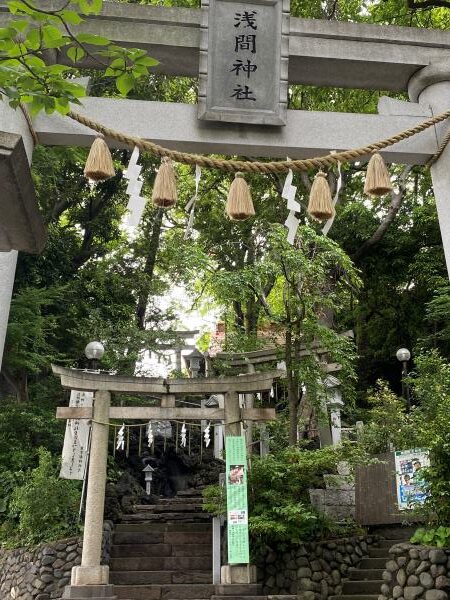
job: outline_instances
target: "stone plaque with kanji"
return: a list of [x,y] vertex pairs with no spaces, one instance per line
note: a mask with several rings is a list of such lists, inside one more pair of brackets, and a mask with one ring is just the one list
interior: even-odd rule
[[286,125],[289,29],[289,0],[252,0],[248,2],[229,0],[203,0],[200,53],[199,96],[199,119],[265,125]]

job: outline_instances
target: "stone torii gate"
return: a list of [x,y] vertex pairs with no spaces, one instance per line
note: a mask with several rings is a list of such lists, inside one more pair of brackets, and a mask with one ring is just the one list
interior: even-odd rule
[[[281,371],[247,374],[235,377],[184,379],[172,379],[120,376],[70,369],[52,365],[53,373],[60,377],[61,385],[65,388],[94,392],[94,407],[58,407],[56,417],[60,419],[92,419],[92,428],[86,501],[82,559],[81,565],[73,567],[70,587],[66,588],[65,597],[72,598],[84,597],[97,598],[114,597],[113,586],[109,586],[109,567],[101,564],[101,556],[109,429],[110,419],[165,420],[212,420],[225,421],[225,435],[241,435],[241,422],[274,420],[275,408],[239,408],[239,393],[249,394],[270,390],[275,379],[285,374]],[[111,396],[113,392],[149,395],[161,399],[161,407],[111,407]],[[225,394],[224,408],[188,408],[175,406],[177,397],[189,395]],[[90,593],[86,597],[86,585]]]
[[[286,83],[400,91],[409,91],[410,103],[381,97],[377,115],[300,111],[287,111],[286,127],[249,126],[246,130],[241,124],[198,121],[196,105],[101,98],[85,98],[82,112],[110,127],[148,139],[170,148],[203,153],[237,154],[260,157],[304,158],[326,154],[330,151],[362,146],[416,125],[429,117],[449,108],[450,86],[450,32],[410,28],[291,18],[287,16],[290,29]],[[32,151],[36,138],[41,144],[89,146],[94,138],[95,132],[66,118],[41,114],[34,121],[34,138],[23,113],[11,110],[5,102],[0,105],[0,184],[2,188],[0,203],[3,219],[0,230],[0,362],[2,356],[18,250],[40,252],[45,241],[44,226],[36,208],[27,162],[31,162]],[[104,35],[114,43],[143,48],[160,61],[157,71],[172,75],[198,76],[202,51],[202,11],[198,9],[133,5],[110,2],[105,4],[101,15],[88,17],[79,30]],[[382,152],[387,161],[404,164],[425,164],[436,152],[449,124],[444,122],[412,138],[394,145]],[[446,261],[450,266],[450,205],[447,200],[450,183],[450,150],[448,146],[431,170]],[[4,0],[0,0],[0,25],[4,26],[9,17]],[[55,61],[67,60],[55,52]],[[95,68],[95,64],[85,62],[82,66]]]

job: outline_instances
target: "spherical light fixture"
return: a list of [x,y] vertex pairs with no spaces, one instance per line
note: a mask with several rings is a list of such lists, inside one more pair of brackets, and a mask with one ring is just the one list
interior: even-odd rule
[[401,348],[396,352],[396,356],[399,362],[406,362],[410,360],[411,356],[411,355],[410,351],[406,348]]
[[86,345],[85,349],[85,353],[86,357],[90,360],[99,360],[103,357],[105,349],[102,343],[97,341],[92,341]]

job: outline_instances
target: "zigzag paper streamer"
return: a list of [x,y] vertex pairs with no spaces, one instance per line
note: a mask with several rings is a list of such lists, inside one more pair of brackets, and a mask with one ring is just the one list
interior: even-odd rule
[[181,437],[180,446],[185,448],[186,446],[186,425],[184,421],[182,427],[180,437]]
[[125,446],[125,440],[124,436],[125,430],[125,424],[123,424],[119,430],[118,433],[117,437],[116,450],[124,450]]
[[210,438],[210,429],[211,425],[209,421],[208,424],[204,430],[204,438],[205,446],[208,447],[210,443],[211,439]]
[[299,219],[295,215],[296,212],[300,212],[300,204],[295,199],[297,187],[292,185],[293,173],[291,169],[290,169],[287,174],[282,193],[282,198],[287,199],[287,207],[290,212],[284,224],[288,230],[287,241],[293,246],[299,223]]
[[186,206],[186,211],[190,213],[189,218],[184,237],[185,240],[188,239],[192,231],[194,219],[195,208],[198,197],[199,184],[201,176],[201,167],[198,165],[196,165],[195,174],[195,193]]
[[152,424],[150,421],[147,426],[147,443],[148,447],[151,447],[153,443],[154,439]]
[[135,147],[133,151],[127,168],[124,172],[124,176],[128,181],[126,192],[130,198],[127,207],[128,212],[124,223],[129,226],[136,227],[139,223],[145,206],[146,200],[140,194],[143,185],[143,181],[140,177],[142,166],[138,164],[139,156],[139,148]]

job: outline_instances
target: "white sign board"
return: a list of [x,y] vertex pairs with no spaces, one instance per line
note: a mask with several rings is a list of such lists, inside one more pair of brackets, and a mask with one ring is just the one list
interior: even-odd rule
[[395,452],[395,459],[396,481],[398,506],[399,510],[404,510],[413,508],[416,504],[422,504],[426,499],[426,495],[424,487],[423,468],[430,466],[428,451],[420,449],[411,449],[413,450],[399,451]]
[[[90,422],[86,419],[72,419],[67,421],[62,456],[62,463],[60,473],[60,478],[83,480],[85,476],[88,457],[90,434]],[[93,403],[93,393],[91,392],[72,390],[69,405],[71,407],[92,407]]]

